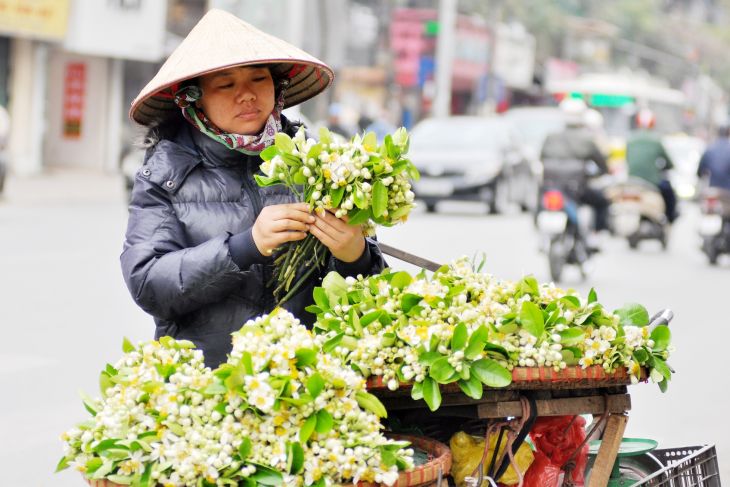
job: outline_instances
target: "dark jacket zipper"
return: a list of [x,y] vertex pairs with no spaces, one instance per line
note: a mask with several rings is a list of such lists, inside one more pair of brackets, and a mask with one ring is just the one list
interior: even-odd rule
[[[252,155],[246,158],[246,169],[243,180],[243,189],[245,194],[250,198],[254,211],[254,222],[264,207],[259,193],[255,185],[254,172],[255,162]],[[274,308],[275,304],[273,294],[273,290],[268,285],[273,273],[270,265],[264,263],[263,268],[263,284],[268,292],[266,291],[263,306],[263,312],[269,312]]]

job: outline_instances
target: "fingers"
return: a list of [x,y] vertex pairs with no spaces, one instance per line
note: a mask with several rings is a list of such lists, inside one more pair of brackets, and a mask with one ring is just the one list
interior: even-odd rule
[[296,203],[298,204],[278,205],[271,206],[271,218],[274,220],[294,220],[306,223],[314,223],[314,217],[310,212],[309,205],[302,203]]
[[302,232],[306,232],[310,230],[310,225],[306,223],[299,221],[291,219],[282,219],[271,222],[271,230],[274,232],[297,231]]
[[316,225],[311,227],[310,232],[313,235],[323,244],[332,251],[334,249],[339,248],[339,242],[333,238],[331,236]]

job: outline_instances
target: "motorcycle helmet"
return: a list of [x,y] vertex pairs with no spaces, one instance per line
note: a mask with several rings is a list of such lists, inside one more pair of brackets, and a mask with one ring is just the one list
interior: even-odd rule
[[564,115],[566,124],[570,126],[583,126],[585,122],[584,118],[588,108],[586,104],[582,99],[574,98],[566,98],[560,103],[559,107]]
[[656,118],[653,112],[646,108],[642,108],[636,115],[636,124],[638,128],[645,129],[651,129],[655,126]]

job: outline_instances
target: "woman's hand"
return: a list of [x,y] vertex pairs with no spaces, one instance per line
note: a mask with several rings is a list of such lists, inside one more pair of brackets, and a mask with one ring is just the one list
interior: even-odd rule
[[316,214],[316,220],[309,230],[317,239],[329,249],[334,257],[343,262],[353,262],[362,256],[365,246],[365,239],[363,235],[361,226],[357,225],[348,225],[346,216],[341,219],[337,218],[331,212],[324,211],[320,214]]
[[304,203],[272,205],[263,208],[256,220],[252,229],[252,237],[257,248],[262,255],[271,255],[276,248],[289,241],[296,241],[304,239],[311,226],[315,222],[315,218],[310,212],[309,205]]

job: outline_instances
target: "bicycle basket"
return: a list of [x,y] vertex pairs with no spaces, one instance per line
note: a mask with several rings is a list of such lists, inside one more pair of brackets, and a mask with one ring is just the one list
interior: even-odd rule
[[714,445],[687,447],[654,450],[651,454],[666,466],[651,475],[632,485],[632,487],[644,486],[679,487],[721,487],[718,461],[716,450]]

